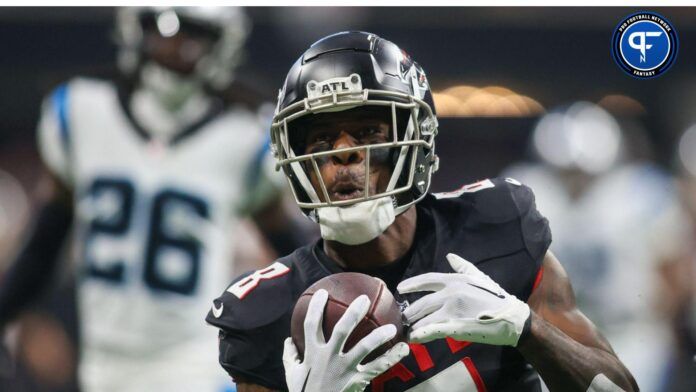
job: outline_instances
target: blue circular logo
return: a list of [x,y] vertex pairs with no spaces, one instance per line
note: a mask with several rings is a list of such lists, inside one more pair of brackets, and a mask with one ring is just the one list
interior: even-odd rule
[[613,56],[620,68],[630,75],[637,78],[651,78],[656,77],[667,71],[675,61],[678,48],[678,42],[676,31],[670,22],[658,14],[650,12],[640,12],[629,16],[620,22],[615,31],[612,38],[612,50]]

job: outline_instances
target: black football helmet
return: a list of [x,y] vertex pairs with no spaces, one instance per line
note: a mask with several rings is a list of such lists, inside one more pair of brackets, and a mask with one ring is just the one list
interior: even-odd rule
[[[282,168],[288,179],[297,203],[305,213],[314,218],[313,210],[320,207],[343,206],[387,196],[392,197],[397,215],[423,198],[429,189],[432,174],[438,167],[434,141],[438,128],[431,91],[423,69],[394,43],[367,32],[351,31],[330,35],[314,43],[292,66],[280,91],[271,129],[271,148],[277,160],[277,168]],[[391,116],[392,142],[367,145],[306,154],[297,140],[300,132],[297,120],[315,114],[355,109],[364,106],[378,107]],[[365,173],[369,184],[370,154],[388,152],[393,171],[386,191],[370,195],[368,189],[360,196],[349,200],[331,201],[318,168],[317,158],[333,154],[364,150]],[[308,172],[315,170],[321,189],[317,189],[310,183]],[[324,201],[320,201],[319,193],[324,195]]]

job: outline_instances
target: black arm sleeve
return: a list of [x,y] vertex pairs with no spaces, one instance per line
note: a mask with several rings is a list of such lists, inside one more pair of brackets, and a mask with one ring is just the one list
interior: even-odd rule
[[[275,269],[274,277],[251,283],[247,278],[254,274],[250,272],[240,276],[217,298],[213,300],[213,305],[206,318],[207,323],[220,329],[219,342],[219,362],[229,375],[238,381],[256,384],[275,390],[283,391],[287,390],[282,359],[284,344],[284,340],[291,335],[290,325],[294,304],[306,285],[300,282],[301,274],[292,261],[297,252],[286,258],[282,258],[263,270]],[[243,287],[249,287],[244,293],[237,290]]]
[[534,262],[533,270],[534,274],[529,281],[528,287],[524,290],[524,294],[518,297],[526,301],[532,293],[540,275],[544,259],[552,241],[552,236],[548,220],[539,212],[536,206],[534,194],[529,187],[523,185],[519,187],[516,187],[512,194],[513,199],[519,211],[520,229],[527,253]]
[[282,360],[283,344],[284,337],[275,333],[276,326],[271,325],[252,331],[220,331],[219,342],[219,363],[236,382],[246,382],[263,386],[276,391],[287,391]]
[[39,298],[55,274],[58,261],[58,256],[71,225],[73,217],[73,212],[70,204],[58,199],[54,199],[43,206],[37,217],[28,239],[11,267],[0,283],[0,330],[29,304]]
[[548,220],[539,212],[536,206],[534,193],[530,188],[524,185],[516,187],[513,184],[514,190],[511,194],[519,212],[520,228],[525,246],[530,256],[537,263],[537,269],[540,268],[546,253],[549,248],[552,241],[552,236]]

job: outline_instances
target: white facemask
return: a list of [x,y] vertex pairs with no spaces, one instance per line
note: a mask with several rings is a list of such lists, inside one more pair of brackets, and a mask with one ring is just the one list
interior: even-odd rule
[[316,209],[322,238],[340,242],[347,245],[356,245],[368,242],[383,233],[395,221],[395,212],[391,196],[357,203],[348,207],[323,207]]

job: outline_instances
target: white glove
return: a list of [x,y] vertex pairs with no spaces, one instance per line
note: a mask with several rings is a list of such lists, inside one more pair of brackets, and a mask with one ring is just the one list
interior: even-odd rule
[[528,305],[505,291],[488,276],[469,262],[458,256],[450,253],[446,256],[451,266],[458,273],[427,273],[402,281],[396,289],[402,294],[424,291],[434,291],[419,299],[405,309],[404,315],[411,325],[409,339],[413,342],[426,342],[447,337],[459,340],[496,345],[505,345],[516,346],[531,312]]
[[359,364],[370,353],[394,337],[397,331],[395,325],[391,324],[378,327],[360,341],[348,353],[343,353],[344,344],[354,329],[367,313],[370,306],[369,298],[363,295],[354,300],[334,327],[331,337],[326,341],[323,334],[322,321],[324,310],[328,297],[327,290],[320,289],[311,297],[304,323],[305,343],[304,361],[300,362],[297,350],[290,337],[285,340],[283,360],[287,385],[290,392],[356,392],[363,391],[371,380],[393,366],[409,353],[409,347],[406,343],[400,342],[376,359],[364,365]]

